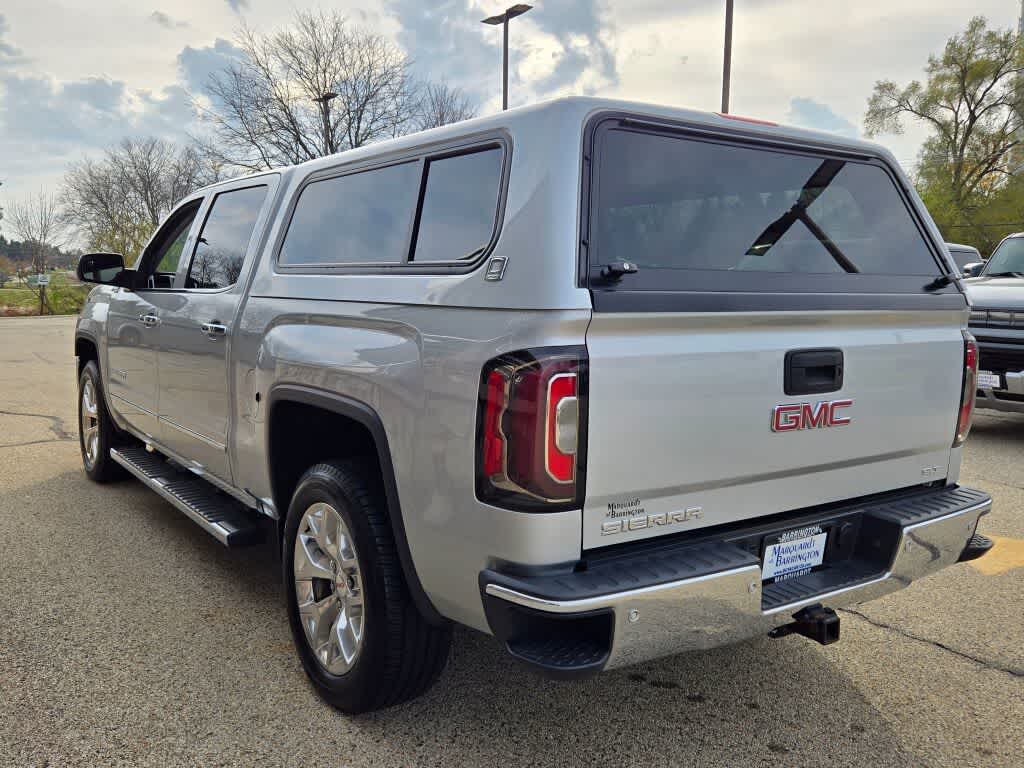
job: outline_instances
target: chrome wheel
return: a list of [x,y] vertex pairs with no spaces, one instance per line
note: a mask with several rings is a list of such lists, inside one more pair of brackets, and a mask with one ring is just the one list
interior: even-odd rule
[[92,380],[87,377],[82,387],[80,414],[80,430],[85,461],[88,467],[93,467],[99,455],[99,419],[96,388]]
[[294,580],[299,617],[308,644],[319,664],[330,674],[341,675],[349,671],[360,653],[364,632],[364,606],[361,573],[352,535],[339,512],[327,503],[315,503],[306,510],[300,522],[295,540],[294,559]]

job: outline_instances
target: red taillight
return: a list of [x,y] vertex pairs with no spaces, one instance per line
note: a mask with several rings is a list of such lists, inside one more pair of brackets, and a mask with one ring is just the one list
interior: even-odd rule
[[516,509],[563,508],[580,503],[581,482],[580,451],[584,415],[580,398],[585,391],[586,357],[583,348],[532,350],[503,355],[489,363],[484,369],[479,413],[477,475],[478,496],[487,502]]
[[959,412],[956,435],[953,445],[955,447],[962,445],[968,436],[971,427],[977,389],[977,377],[979,365],[979,355],[976,341],[970,333],[964,331],[964,366],[961,401]]

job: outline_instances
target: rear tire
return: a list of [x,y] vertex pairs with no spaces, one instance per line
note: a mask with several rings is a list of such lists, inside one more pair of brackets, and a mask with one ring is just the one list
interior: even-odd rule
[[95,361],[91,360],[86,363],[80,375],[78,405],[80,445],[84,469],[88,477],[95,482],[104,483],[125,477],[128,473],[109,456],[110,448],[121,442],[122,434],[113,423],[106,408],[98,365]]
[[317,464],[302,475],[292,499],[285,524],[282,559],[289,623],[299,657],[318,694],[328,703],[345,713],[356,714],[395,705],[420,695],[435,682],[447,663],[451,638],[451,626],[433,627],[422,617],[410,598],[387,516],[380,482],[374,471],[356,460]]

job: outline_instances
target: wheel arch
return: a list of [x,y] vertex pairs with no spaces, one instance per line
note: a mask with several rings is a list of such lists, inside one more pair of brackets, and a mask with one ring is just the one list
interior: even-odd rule
[[95,361],[98,367],[100,367],[99,352],[99,347],[95,338],[90,334],[79,330],[76,334],[74,342],[74,352],[77,359],[77,375],[80,375],[86,363],[90,360]]
[[[415,605],[428,622],[435,625],[442,625],[447,621],[436,609],[424,590],[415,568],[406,534],[392,458],[385,428],[375,409],[361,401],[335,393],[302,385],[280,384],[271,388],[267,396],[267,466],[274,503],[279,512],[279,526],[283,524],[295,485],[287,469],[288,461],[282,461],[282,451],[286,450],[287,434],[281,440],[281,432],[285,430],[281,418],[275,419],[282,411],[282,407],[300,406],[321,411],[361,427],[366,433],[354,438],[357,445],[366,447],[379,468],[384,492],[387,513],[405,581]],[[322,452],[319,461],[337,458],[328,450]]]

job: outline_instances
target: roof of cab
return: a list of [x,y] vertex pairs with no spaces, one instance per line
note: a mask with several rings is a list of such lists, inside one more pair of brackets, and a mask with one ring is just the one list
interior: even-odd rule
[[787,126],[730,115],[615,99],[573,96],[549,100],[378,142],[332,155],[307,161],[297,167],[308,172],[335,166],[341,161],[347,164],[380,154],[385,154],[497,129],[507,129],[514,134],[521,130],[528,130],[530,122],[559,113],[563,119],[579,126],[579,132],[590,117],[599,112],[624,112],[643,117],[676,121],[713,128],[767,135],[775,138],[829,145],[875,156],[883,155],[892,162],[896,162],[889,151],[878,144],[835,134]]

